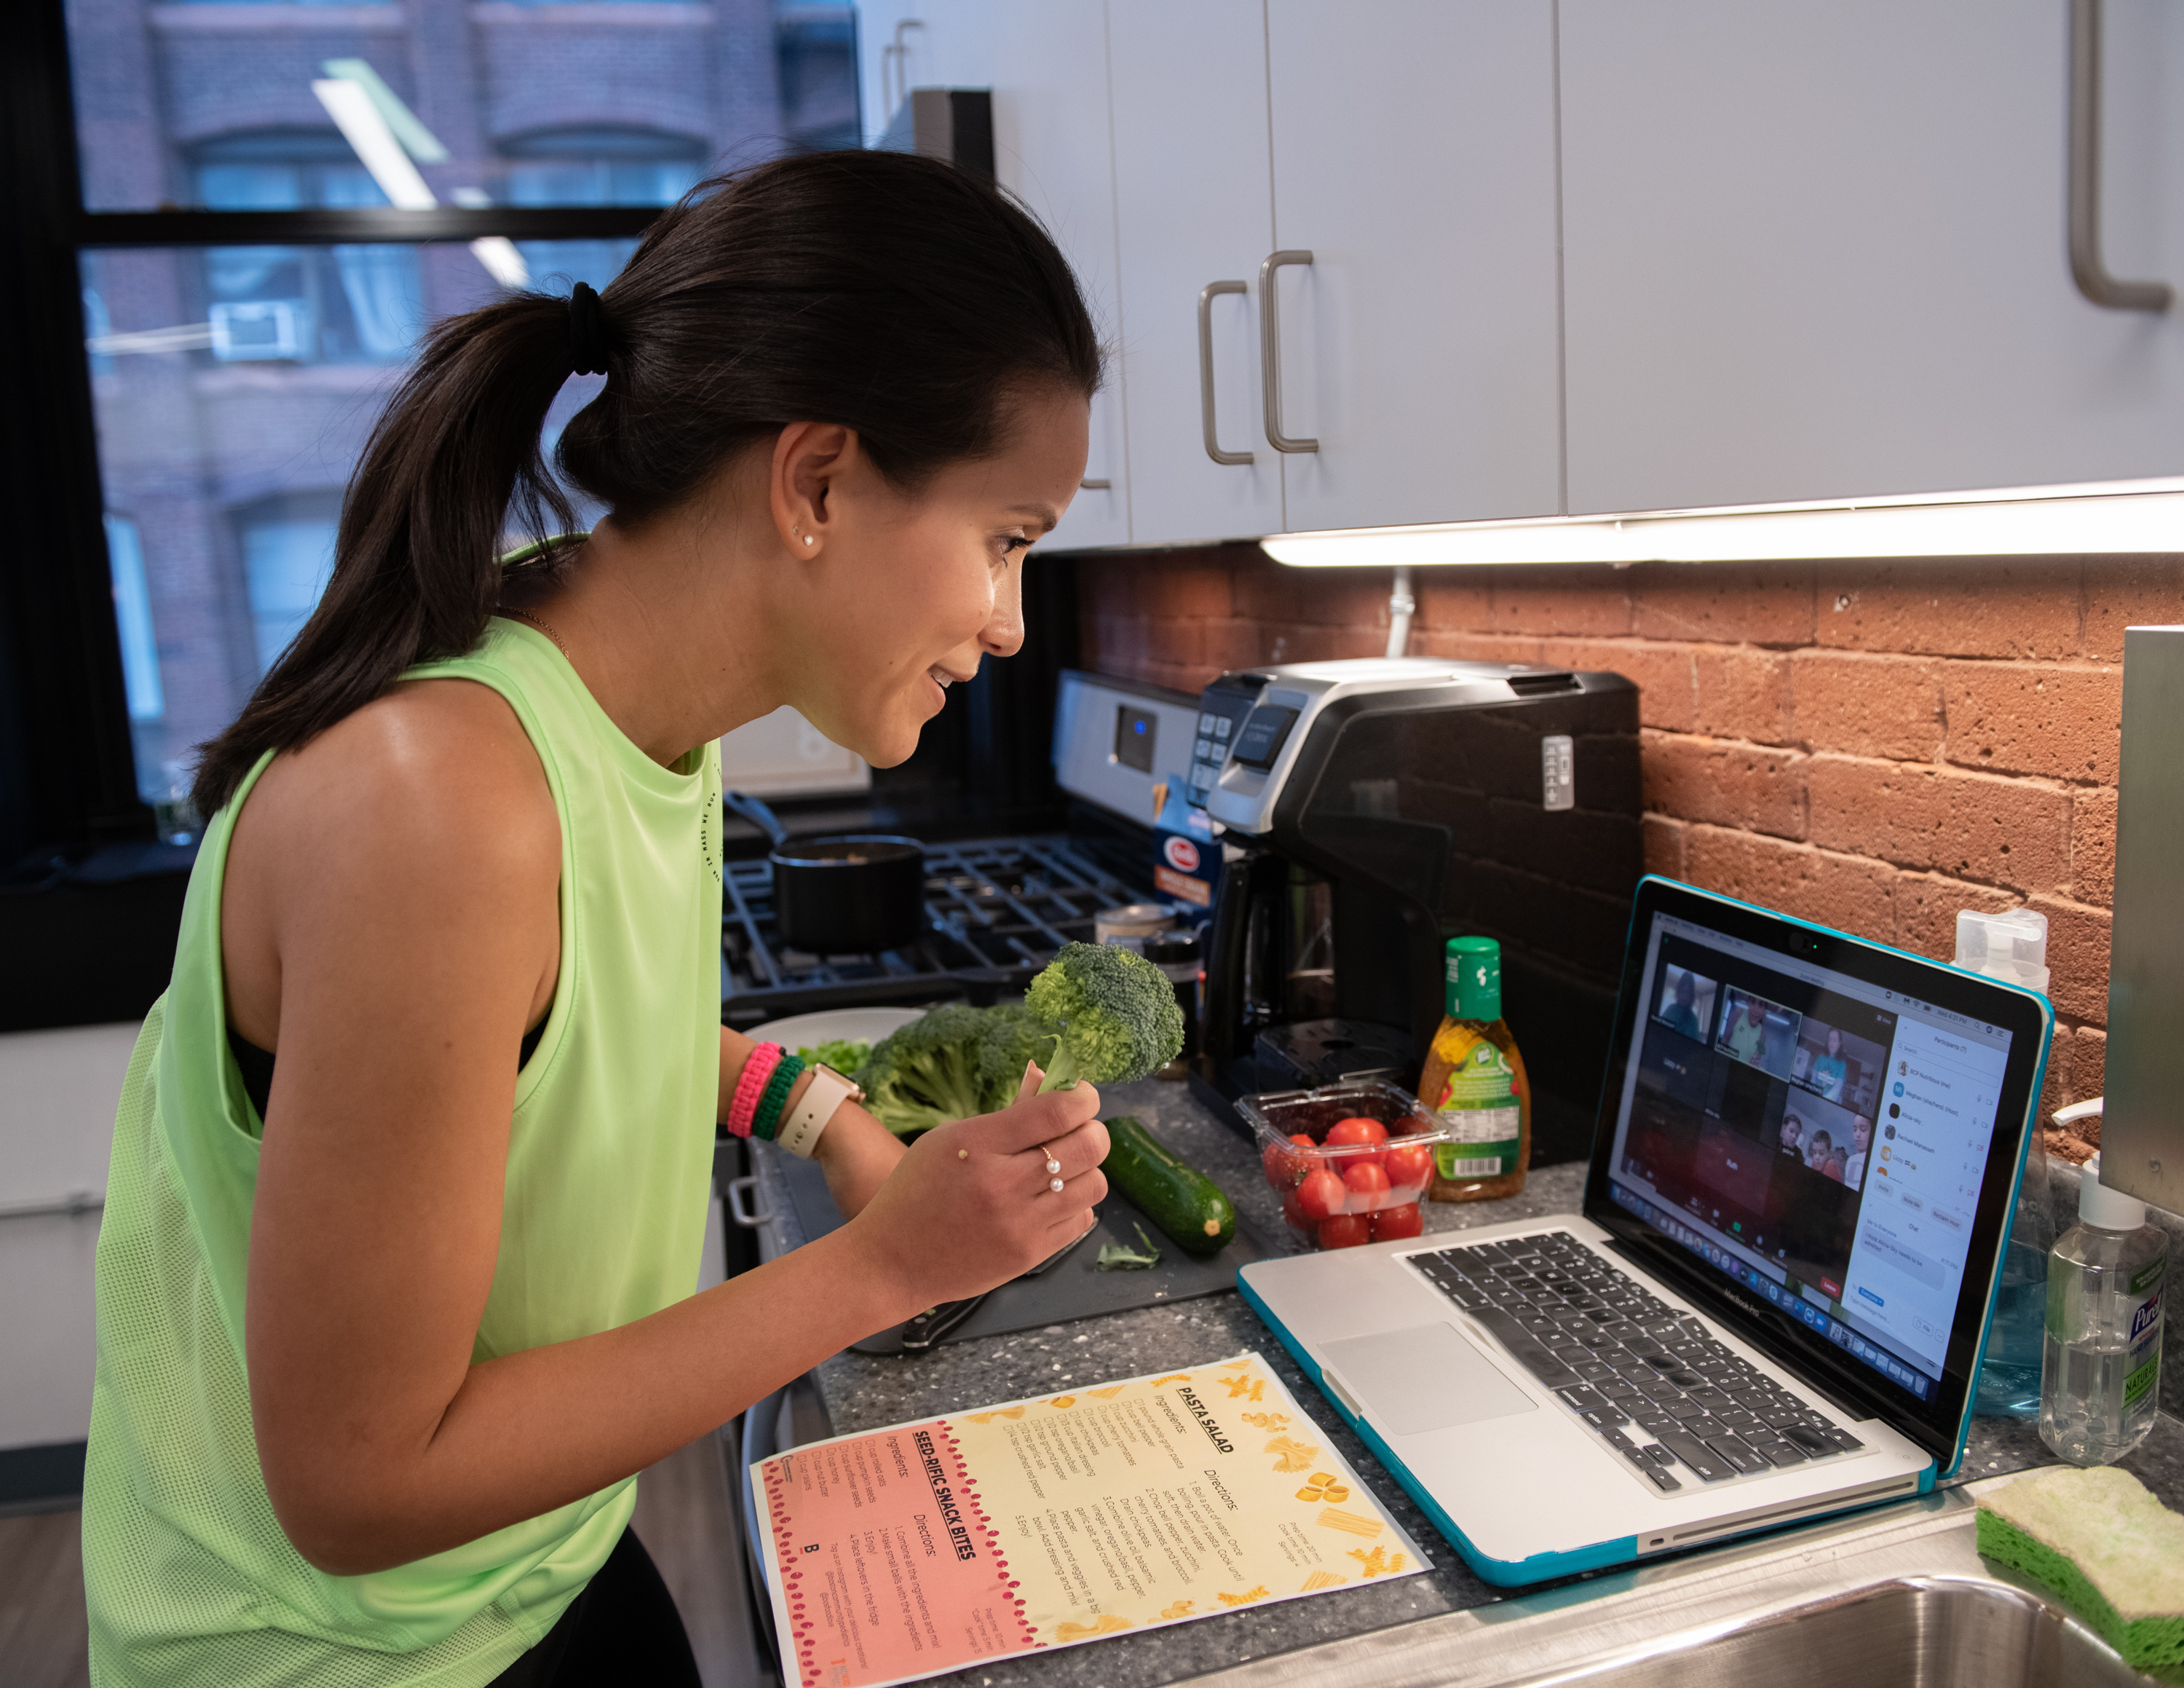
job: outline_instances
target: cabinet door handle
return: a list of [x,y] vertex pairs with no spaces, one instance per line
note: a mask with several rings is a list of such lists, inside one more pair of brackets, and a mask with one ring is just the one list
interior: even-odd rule
[[2166,311],[2173,298],[2172,288],[2160,282],[2124,282],[2109,274],[2103,260],[2100,234],[2100,154],[2103,76],[2102,53],[2103,0],[2071,0],[2069,120],[2068,251],[2073,278],[2082,294],[2095,305],[2114,310]]
[[1080,480],[1080,489],[1091,490],[1112,490],[1112,483],[1110,478],[1085,478]]
[[1217,439],[1211,315],[1213,299],[1228,294],[1248,294],[1248,285],[1241,280],[1223,280],[1207,284],[1199,296],[1197,311],[1202,433],[1206,453],[1217,465],[1251,465],[1255,460],[1251,451],[1233,452],[1222,450]]
[[1287,249],[1273,252],[1261,266],[1260,279],[1265,422],[1268,440],[1277,450],[1288,453],[1318,452],[1320,443],[1315,439],[1290,439],[1283,433],[1281,423],[1279,324],[1275,272],[1281,266],[1312,265],[1313,254],[1309,250]]

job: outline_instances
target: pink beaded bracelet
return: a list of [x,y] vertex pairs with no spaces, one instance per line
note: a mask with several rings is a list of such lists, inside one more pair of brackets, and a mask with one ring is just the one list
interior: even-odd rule
[[733,1136],[749,1137],[757,1105],[773,1072],[786,1052],[778,1043],[766,1042],[755,1045],[740,1072],[725,1126]]

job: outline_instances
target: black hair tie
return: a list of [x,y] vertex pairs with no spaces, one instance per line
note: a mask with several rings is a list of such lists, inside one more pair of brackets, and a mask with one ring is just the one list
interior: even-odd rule
[[605,318],[598,293],[588,284],[579,282],[575,285],[567,304],[570,354],[572,372],[581,375],[608,373],[608,349]]

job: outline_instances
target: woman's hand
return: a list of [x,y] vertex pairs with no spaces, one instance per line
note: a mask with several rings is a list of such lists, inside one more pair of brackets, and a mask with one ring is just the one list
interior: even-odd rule
[[1098,1169],[1108,1149],[1108,1133],[1098,1119],[1099,1094],[1089,1083],[1038,1096],[1042,1075],[1035,1065],[1028,1067],[1016,1103],[1000,1112],[954,1122],[928,1132],[914,1143],[849,1230],[858,1234],[873,1271],[906,1294],[915,1310],[983,1293],[1029,1269],[1081,1235],[1095,1222],[1091,1209],[1106,1194],[1107,1181]]
[[889,1177],[905,1153],[906,1144],[855,1101],[844,1099],[838,1107],[812,1154],[823,1171],[831,1196],[845,1217],[855,1218]]

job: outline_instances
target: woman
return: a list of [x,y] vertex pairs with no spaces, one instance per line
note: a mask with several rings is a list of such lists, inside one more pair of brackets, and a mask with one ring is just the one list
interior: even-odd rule
[[[865,1333],[1006,1280],[1089,1227],[1106,1141],[1089,1086],[1039,1098],[931,1132],[907,1151],[822,1074],[797,1076],[718,1023],[721,820],[716,736],[786,703],[880,766],[903,760],[954,683],[1019,646],[1021,553],[1056,523],[1082,473],[1099,349],[1067,265],[1034,222],[989,187],[932,161],[862,152],[781,161],[708,187],[664,215],[604,295],[517,295],[439,327],[378,426],[348,492],[325,600],[231,729],[207,746],[195,793],[207,823],[168,992],[149,1017],[123,1093],[98,1267],[100,1344],[83,1525],[95,1677],[111,1683],[481,1684],[697,1680],[670,1600],[627,1529],[637,1473]],[[848,1224],[794,1255],[693,1297],[716,1120],[809,1136]],[[547,407],[572,369],[608,376],[557,447],[566,478],[610,511],[587,539],[539,544],[498,564],[506,525],[546,535],[576,525],[538,451]]]
[[1842,1035],[1838,1028],[1830,1027],[1827,1031],[1825,1054],[1814,1059],[1811,1063],[1810,1081],[1813,1087],[1825,1099],[1840,1102],[1847,1078],[1847,1063],[1842,1054]]

